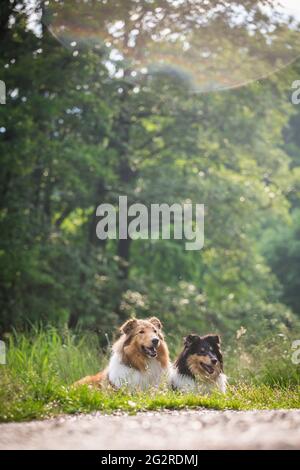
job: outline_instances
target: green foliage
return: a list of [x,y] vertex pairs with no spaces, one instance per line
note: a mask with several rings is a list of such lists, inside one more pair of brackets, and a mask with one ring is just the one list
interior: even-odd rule
[[7,362],[10,371],[19,382],[28,384],[28,385],[37,383],[42,386],[48,387],[58,382],[62,382],[66,384],[70,384],[78,378],[78,374],[92,373],[100,367],[100,359],[102,355],[98,340],[96,335],[92,333],[86,334],[72,332],[65,328],[60,332],[51,326],[45,329],[35,328],[28,334],[21,334],[14,332],[8,335],[7,342]]
[[209,396],[201,396],[172,392],[163,386],[153,394],[138,392],[132,393],[125,389],[117,392],[109,390],[90,390],[86,385],[75,389],[69,385],[86,374],[96,373],[107,361],[107,356],[99,347],[98,341],[95,335],[70,332],[66,329],[60,333],[52,327],[36,330],[29,335],[13,333],[7,337],[7,364],[0,366],[0,421],[21,421],[40,418],[45,418],[63,413],[85,413],[98,410],[107,413],[121,410],[131,413],[144,410],[177,409],[202,406],[217,409],[239,409],[298,408],[300,394],[299,367],[292,364],[290,354],[287,350],[290,346],[290,339],[281,337],[268,340],[251,349],[245,345],[245,335],[231,344],[231,348],[225,348],[225,363],[230,385],[228,393],[224,396],[216,392]]
[[[298,313],[299,275],[296,256],[298,231],[296,212],[288,236],[290,243],[288,265],[283,269],[281,250],[273,233],[267,251],[261,248],[259,241],[266,230],[285,223],[290,217],[291,204],[295,208],[299,201],[299,149],[296,131],[297,112],[289,101],[290,85],[300,69],[298,61],[281,73],[239,89],[196,95],[183,78],[175,74],[136,74],[135,66],[110,57],[110,51],[83,43],[76,52],[61,46],[40,23],[40,33],[27,29],[28,13],[24,4],[18,10],[9,2],[4,2],[9,13],[3,20],[0,67],[8,90],[7,105],[0,108],[1,131],[0,136],[1,174],[0,239],[0,333],[39,324],[91,328],[99,333],[101,344],[105,345],[104,332],[112,336],[115,326],[130,314],[145,316],[155,314],[162,318],[175,341],[192,330],[201,332],[216,329],[226,337],[232,337],[241,326],[263,338],[268,331],[284,331],[295,326],[295,315],[285,304]],[[120,194],[127,194],[130,203],[183,203],[188,200],[206,205],[204,251],[186,252],[183,241],[99,241],[95,234],[97,205],[104,202],[116,205]],[[44,15],[41,3],[37,1],[34,7]]]
[[300,226],[300,209],[298,208],[293,211],[290,223],[268,230],[265,235],[262,242],[262,249],[273,271],[277,276],[283,287],[281,298],[284,303],[288,305],[300,316]]

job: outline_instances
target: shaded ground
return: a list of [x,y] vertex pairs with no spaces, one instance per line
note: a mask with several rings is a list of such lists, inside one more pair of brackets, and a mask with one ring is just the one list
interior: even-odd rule
[[25,423],[0,424],[0,449],[157,449],[300,449],[300,410],[290,411],[281,410],[267,411],[216,411],[199,409],[199,410],[151,412],[142,413],[132,416],[122,414],[110,416],[98,413],[82,416],[67,416],[44,421]]

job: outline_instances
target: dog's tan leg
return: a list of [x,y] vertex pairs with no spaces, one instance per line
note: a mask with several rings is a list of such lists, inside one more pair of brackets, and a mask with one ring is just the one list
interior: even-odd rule
[[74,386],[78,386],[86,384],[89,385],[96,387],[101,387],[107,376],[107,371],[105,370],[100,372],[95,375],[89,376],[87,376],[77,381],[72,385]]

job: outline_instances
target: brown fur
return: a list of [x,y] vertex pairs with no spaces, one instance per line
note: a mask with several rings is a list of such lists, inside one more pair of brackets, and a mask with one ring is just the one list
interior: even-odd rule
[[[114,352],[119,352],[122,358],[123,363],[128,366],[136,369],[142,372],[147,369],[148,357],[143,351],[143,347],[150,348],[152,344],[151,342],[154,335],[158,337],[160,342],[157,348],[157,359],[163,368],[167,367],[169,363],[169,353],[162,331],[162,325],[159,319],[152,317],[146,320],[132,319],[127,320],[120,328],[121,336],[115,343],[112,348]],[[108,368],[107,368],[95,375],[85,377],[74,384],[76,386],[86,384],[93,386],[101,386],[106,383],[107,385]]]
[[187,362],[189,368],[192,373],[195,377],[200,376],[205,379],[210,381],[215,379],[220,373],[221,371],[220,366],[218,363],[214,368],[214,373],[212,374],[207,374],[205,371],[201,366],[201,362],[210,366],[211,365],[211,361],[209,357],[204,355],[193,354],[188,357]]
[[[175,362],[175,366],[180,374],[194,377],[194,378],[198,377],[210,381],[216,380],[219,374],[223,372],[223,356],[220,347],[221,343],[220,336],[215,334],[209,334],[204,336],[200,336],[195,334],[189,334],[184,340],[184,347],[182,351]],[[201,363],[213,368],[213,373],[208,373],[201,364]],[[212,360],[216,362],[213,364]]]
[[81,379],[74,383],[74,386],[84,385],[85,384],[97,386],[101,386],[105,380],[107,376],[107,369],[104,370],[92,376],[87,376]]

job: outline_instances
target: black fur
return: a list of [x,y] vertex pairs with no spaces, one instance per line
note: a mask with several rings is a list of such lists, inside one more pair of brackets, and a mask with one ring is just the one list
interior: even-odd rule
[[180,374],[195,378],[189,368],[187,364],[187,360],[190,355],[197,354],[213,356],[217,358],[220,363],[221,369],[223,372],[223,356],[220,347],[220,337],[217,335],[211,335],[201,336],[194,334],[189,334],[184,340],[184,349],[180,354],[175,362],[175,366]]

